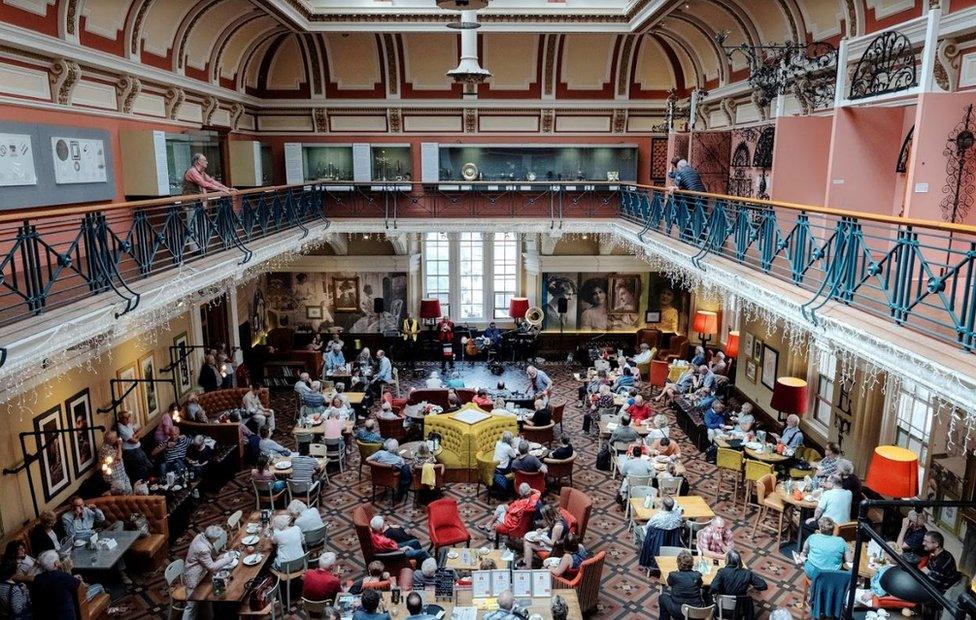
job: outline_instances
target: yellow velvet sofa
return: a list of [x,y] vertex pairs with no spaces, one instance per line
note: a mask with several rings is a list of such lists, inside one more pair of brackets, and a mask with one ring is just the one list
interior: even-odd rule
[[474,405],[467,405],[457,412],[425,417],[425,433],[437,432],[441,437],[440,451],[437,456],[437,461],[445,465],[445,479],[452,482],[469,482],[477,480],[478,474],[477,452],[492,449],[495,443],[505,430],[517,435],[517,422],[515,416],[495,415],[472,425],[454,418],[459,413],[470,409],[484,413]]

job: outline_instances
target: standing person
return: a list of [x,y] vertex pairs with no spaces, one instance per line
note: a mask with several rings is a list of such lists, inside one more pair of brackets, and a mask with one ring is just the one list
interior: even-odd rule
[[416,364],[416,354],[417,342],[419,334],[419,321],[414,317],[412,313],[408,312],[402,322],[401,329],[401,335],[404,346],[404,353],[406,360],[407,368],[414,371]]
[[131,412],[124,410],[118,414],[116,429],[122,441],[122,456],[127,473],[135,480],[145,479],[153,469],[153,464],[143,449],[137,434],[140,427],[132,422]]
[[191,600],[194,589],[205,580],[209,574],[220,570],[233,561],[231,557],[224,556],[214,560],[213,554],[217,551],[216,544],[220,541],[225,539],[226,534],[222,527],[215,525],[211,525],[195,536],[188,547],[185,564],[184,581],[187,602],[182,616],[183,620],[195,620],[202,609],[205,617],[209,615],[209,603],[201,603]]
[[688,161],[677,156],[671,159],[672,169],[669,176],[673,182],[672,189],[700,192],[705,192],[706,190],[700,175],[696,169],[692,167]]
[[438,326],[438,338],[442,347],[442,354],[441,367],[442,371],[446,371],[448,363],[453,370],[454,367],[454,357],[453,348],[455,324],[451,320],[449,316],[444,316]]
[[529,393],[534,397],[546,392],[551,389],[553,385],[553,380],[544,372],[539,370],[534,366],[529,365],[526,369],[526,374],[529,380]]
[[677,557],[677,564],[678,570],[669,574],[667,578],[668,589],[659,596],[660,616],[661,620],[679,619],[685,617],[681,609],[684,604],[694,607],[704,607],[702,574],[693,569],[694,563],[690,551],[682,550]]
[[124,461],[122,457],[122,442],[118,434],[114,431],[105,431],[103,443],[98,452],[98,461],[102,469],[102,478],[109,485],[111,495],[126,495],[132,493],[132,482],[126,472]]
[[222,192],[233,193],[238,190],[224,185],[217,181],[206,172],[209,163],[206,157],[201,153],[195,153],[192,158],[191,165],[185,172],[183,176],[183,195],[202,194],[212,192]]
[[210,392],[221,388],[223,378],[216,364],[216,357],[212,354],[205,355],[205,362],[202,366],[198,378],[198,385],[202,388],[204,392]]

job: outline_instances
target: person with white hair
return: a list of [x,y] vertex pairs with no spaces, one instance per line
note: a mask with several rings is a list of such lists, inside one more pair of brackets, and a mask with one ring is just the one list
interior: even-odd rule
[[436,574],[438,567],[437,559],[429,558],[422,563],[421,568],[413,573],[412,587],[414,591],[422,591],[426,589],[435,587],[436,583]]
[[371,455],[367,458],[367,462],[391,466],[400,471],[400,480],[395,501],[398,501],[404,497],[409,490],[412,479],[412,474],[411,469],[406,463],[404,459],[399,453],[399,444],[396,439],[390,438],[385,441],[382,448]]
[[322,392],[322,385],[320,381],[316,380],[311,383],[310,388],[301,394],[302,412],[306,415],[312,415],[325,413],[326,407],[326,399]]
[[356,430],[355,435],[356,439],[364,443],[383,443],[383,438],[377,430],[377,425],[375,419],[367,419],[364,424],[364,426]]
[[[77,613],[76,594],[79,587],[85,585],[83,581],[65,570],[57,551],[47,549],[38,556],[38,566],[40,571],[34,578],[30,587],[34,618],[71,619],[75,618]],[[86,600],[90,600],[105,590],[100,584],[87,584]]]
[[326,343],[324,348],[325,350],[323,357],[324,363],[323,373],[327,373],[339,369],[344,366],[346,362],[343,353],[344,343],[340,338],[338,333],[333,333],[331,340]]
[[308,506],[300,500],[295,499],[287,506],[287,511],[293,520],[293,525],[298,527],[304,533],[323,527],[324,523],[317,508]]
[[708,364],[710,371],[716,375],[724,376],[726,374],[728,367],[725,354],[721,351],[717,351]]
[[306,392],[312,388],[312,384],[309,372],[302,372],[299,377],[299,381],[294,384],[294,391],[301,397]]
[[649,364],[652,358],[652,353],[650,345],[646,343],[642,343],[639,348],[639,352],[634,356],[633,360],[635,364]]
[[273,566],[278,570],[286,563],[301,558],[304,554],[303,544],[304,538],[302,531],[298,526],[292,525],[290,515],[286,514],[276,515],[272,520],[272,541],[277,549]]
[[[415,538],[395,540],[389,536],[394,528],[387,528],[385,520],[381,515],[375,515],[370,522],[370,535],[374,549],[379,552],[400,550],[404,552],[406,558],[414,560],[421,564],[431,557],[422,547],[420,542]],[[406,538],[402,535],[397,538]]]
[[505,475],[511,471],[511,461],[517,457],[518,453],[513,444],[514,439],[513,434],[509,431],[504,431],[496,443],[494,449],[493,460],[499,462],[495,472]]
[[496,507],[488,524],[480,524],[479,528],[485,531],[493,531],[497,525],[505,525],[512,528],[516,527],[521,519],[528,513],[534,513],[542,494],[524,482],[517,487],[517,498],[507,504],[502,504]]
[[440,389],[444,387],[441,378],[440,371],[435,369],[431,371],[429,376],[425,383],[426,388],[431,389]]
[[531,365],[526,368],[526,374],[529,380],[529,394],[535,397],[540,394],[548,392],[553,387],[553,380],[544,372],[539,370],[534,366]]
[[233,559],[226,554],[215,560],[213,556],[226,541],[226,533],[222,527],[215,525],[211,525],[195,536],[188,547],[185,564],[184,579],[187,603],[182,616],[184,620],[190,620],[195,619],[202,609],[204,615],[209,616],[209,603],[202,603],[191,600],[193,592],[197,586],[204,582],[208,575],[222,569],[232,563]]
[[515,611],[515,600],[512,590],[505,590],[498,595],[497,599],[498,609],[490,612],[485,615],[483,620],[519,620],[524,617]]
[[184,172],[182,194],[186,195],[197,194],[203,194],[211,192],[236,193],[236,189],[226,186],[215,179],[206,172],[209,164],[207,157],[202,153],[195,153],[191,160],[191,166]]
[[317,568],[309,568],[303,578],[303,597],[308,600],[315,601],[333,600],[341,590],[341,582],[339,577],[333,570],[337,560],[336,554],[332,552],[325,552],[319,557]]
[[201,473],[205,465],[210,461],[213,455],[213,449],[208,444],[204,435],[198,434],[194,437],[187,450],[186,457],[186,463],[198,477]]
[[716,516],[711,521],[709,525],[703,529],[699,531],[696,539],[698,552],[700,556],[715,558],[721,558],[728,552],[734,549],[733,534],[732,530],[727,525],[726,521],[720,516]]
[[802,446],[804,441],[804,437],[802,432],[799,428],[800,419],[798,415],[794,414],[790,414],[786,420],[786,427],[781,435],[776,433],[770,433],[778,442],[783,444],[788,448],[795,450]]
[[730,433],[744,439],[749,434],[754,432],[755,418],[752,413],[753,409],[753,404],[746,402],[741,405],[740,410],[735,417],[736,423]]

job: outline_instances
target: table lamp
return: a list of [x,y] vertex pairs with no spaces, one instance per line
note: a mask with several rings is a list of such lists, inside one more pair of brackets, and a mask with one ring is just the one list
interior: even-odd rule
[[807,410],[807,381],[796,377],[778,377],[775,384],[770,404],[772,408],[778,411],[780,421],[784,420],[786,415],[793,414],[802,416]]
[[524,320],[526,314],[529,308],[529,300],[525,297],[514,297],[510,300],[509,315],[517,324]]
[[910,450],[897,446],[888,445],[876,447],[870,463],[865,481],[865,485],[881,495],[897,498],[906,498],[915,497],[918,493],[918,456]]
[[693,331],[697,332],[703,348],[705,347],[707,342],[711,339],[711,335],[717,334],[718,330],[717,316],[716,312],[710,311],[696,311],[693,322]]
[[441,317],[442,313],[439,300],[435,298],[426,298],[421,300],[419,315],[421,320],[432,330],[437,319]]
[[729,331],[725,349],[726,356],[730,363],[733,360],[737,358],[740,344],[740,335],[739,331]]

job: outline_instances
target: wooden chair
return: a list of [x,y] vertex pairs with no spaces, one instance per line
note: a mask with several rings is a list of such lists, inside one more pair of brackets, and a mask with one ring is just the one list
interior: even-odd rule
[[845,540],[847,542],[855,542],[857,533],[858,523],[856,520],[847,522],[835,524],[833,535],[838,536]]
[[670,478],[658,478],[658,491],[661,496],[668,496],[675,497],[679,496],[684,480],[681,476]]
[[521,434],[524,439],[528,441],[550,446],[554,439],[554,421],[549,424],[544,426],[535,427],[527,424],[523,426]]
[[340,437],[340,438],[329,439],[323,438],[322,442],[326,447],[326,451],[325,456],[330,460],[328,462],[337,461],[338,463],[340,474],[344,472],[344,465],[346,457],[345,443],[344,439]]
[[334,603],[332,599],[317,601],[309,599],[303,596],[302,599],[302,607],[306,613],[310,618],[314,617],[317,618],[321,617],[326,606],[330,606]]
[[749,507],[760,507],[758,500],[754,503],[751,502],[752,491],[755,487],[755,483],[764,476],[770,474],[775,477],[775,469],[773,465],[750,459],[744,459],[745,494],[743,506],[743,515],[744,517]]
[[687,604],[682,604],[682,613],[685,620],[710,620],[714,614],[715,606],[711,605],[706,607],[694,607]]
[[239,530],[241,521],[243,514],[242,510],[238,510],[228,517],[227,522],[227,528],[230,533],[234,533]]
[[573,471],[575,462],[577,458],[577,454],[575,453],[567,459],[555,459],[547,458],[543,461],[547,467],[547,476],[555,482],[567,477],[571,488],[573,485]]
[[372,490],[372,501],[375,505],[377,489],[385,489],[390,491],[391,508],[396,506],[396,496],[399,488],[401,476],[399,468],[390,465],[372,462],[367,462],[371,472]]
[[284,584],[286,603],[286,610],[291,610],[290,598],[291,582],[302,578],[307,571],[309,554],[307,551],[303,556],[287,562],[283,562],[278,568],[271,568],[270,573],[279,579],[279,585]]
[[[801,446],[795,453],[795,458],[802,459],[809,463],[820,460],[822,458],[819,452],[814,448],[805,446]],[[802,479],[808,476],[812,476],[816,473],[816,469],[807,469],[791,468],[789,471],[789,478]]]
[[320,502],[320,486],[318,480],[312,481],[296,480],[289,478],[286,482],[286,488],[288,493],[289,501],[290,502],[297,498],[303,500],[307,506],[318,506]]
[[733,494],[732,498],[734,506],[737,501],[738,495],[738,488],[742,475],[744,457],[742,452],[728,448],[717,447],[716,463],[718,476],[716,487],[716,501],[719,498],[724,480],[727,475],[731,472],[734,485]]
[[167,592],[169,604],[168,620],[181,617],[187,601],[186,590],[183,581],[183,577],[185,569],[185,562],[181,559],[177,559],[169,564],[164,571],[164,576],[167,583]]
[[563,422],[566,403],[560,403],[560,404],[552,406],[551,416],[553,424],[559,424],[561,433],[564,432]]
[[582,562],[578,571],[574,578],[569,580],[561,576],[552,576],[553,588],[572,589],[576,591],[582,614],[589,614],[596,610],[598,603],[603,569],[606,555],[606,551],[600,551],[592,557]]
[[[251,610],[248,599],[244,600],[239,607],[238,612],[238,618],[263,617],[270,616],[272,620],[276,620],[276,614],[277,606],[281,603],[279,590],[281,583],[280,577],[278,581],[275,585],[269,592],[267,605],[262,609],[258,610]],[[287,616],[289,609],[286,607],[282,612]],[[290,590],[285,591],[290,597]]]
[[776,479],[775,474],[771,473],[762,476],[755,483],[756,494],[760,509],[757,515],[753,530],[753,538],[761,520],[767,515],[769,510],[773,510],[779,512],[778,525],[776,529],[777,537],[777,549],[782,535],[783,521],[786,507],[784,502],[775,491],[776,483]]
[[260,481],[252,479],[252,486],[254,491],[256,504],[256,510],[261,510],[262,501],[266,502],[272,510],[276,510],[276,503],[280,498],[284,504],[285,488],[275,493],[273,490],[274,481]]
[[358,448],[360,457],[359,466],[359,480],[361,483],[363,467],[367,461],[367,458],[382,448],[382,443],[367,443],[356,439],[356,443]]
[[328,537],[328,525],[323,525],[315,529],[307,531],[303,533],[304,545],[305,550],[308,551],[324,546]]

